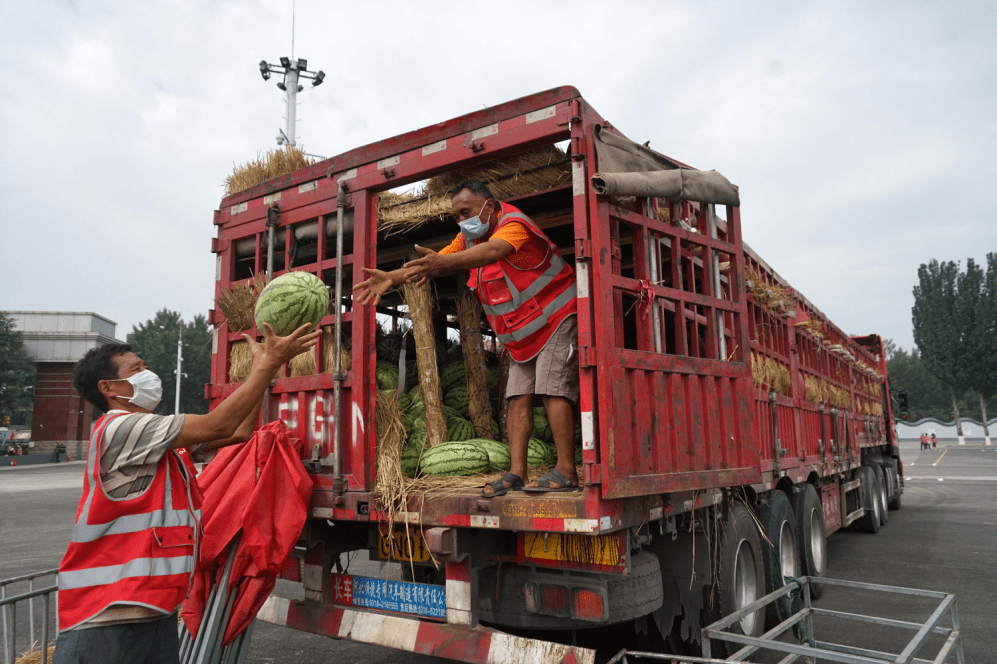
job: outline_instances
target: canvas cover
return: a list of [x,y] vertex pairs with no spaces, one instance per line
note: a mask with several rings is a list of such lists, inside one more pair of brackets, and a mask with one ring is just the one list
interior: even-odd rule
[[599,169],[592,177],[592,187],[599,195],[649,197],[662,197],[675,201],[684,200],[723,205],[740,206],[738,188],[716,171],[705,171],[684,167],[655,152],[644,146],[609,132],[597,125],[595,129],[595,140]]

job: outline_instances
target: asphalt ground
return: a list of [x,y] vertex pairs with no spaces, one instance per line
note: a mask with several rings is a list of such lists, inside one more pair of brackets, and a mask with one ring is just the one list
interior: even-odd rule
[[[875,535],[842,530],[828,539],[829,577],[855,581],[955,593],[966,663],[997,664],[997,448],[943,443],[936,449],[921,451],[916,441],[901,445],[906,482],[901,511],[889,511],[889,522]],[[81,462],[0,469],[0,580],[57,566],[64,553],[81,493],[83,466]],[[275,662],[409,664],[445,661],[441,659],[337,640],[262,623],[257,625],[247,663],[260,664]],[[814,606],[866,615],[920,622],[926,620],[939,601],[829,587]],[[822,619],[814,624],[815,638],[881,651],[900,652],[913,633],[890,627]],[[367,575],[384,574],[379,565],[361,555],[351,562],[351,573]],[[27,648],[26,609],[18,611],[18,651]],[[295,596],[297,585],[278,581],[277,594]],[[937,652],[938,638],[933,636],[920,656]],[[8,589],[8,595],[28,589],[22,584]],[[54,584],[54,577],[46,577],[36,587]],[[36,640],[41,626],[36,622]]]

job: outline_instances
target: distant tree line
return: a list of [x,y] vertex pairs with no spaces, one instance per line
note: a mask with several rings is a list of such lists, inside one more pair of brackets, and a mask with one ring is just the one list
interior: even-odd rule
[[[916,348],[909,353],[895,346],[887,354],[892,388],[907,388],[913,416],[916,403],[921,412],[938,417],[948,412],[954,417],[958,435],[962,437],[960,416],[971,416],[983,422],[986,436],[987,405],[997,394],[997,253],[987,253],[985,270],[971,258],[967,259],[965,272],[955,261],[941,262],[934,259],[918,268],[918,283],[913,290],[915,302],[912,311],[913,334]],[[947,396],[950,406],[942,405]]]
[[155,317],[135,326],[127,339],[134,352],[144,359],[149,368],[161,378],[163,386],[162,400],[154,412],[158,414],[173,414],[175,409],[177,354],[178,337],[182,328],[181,348],[182,366],[179,412],[201,414],[208,412],[208,401],[204,395],[205,385],[210,382],[212,332],[205,316],[199,315],[189,322],[182,321],[180,313],[164,309],[156,313]]

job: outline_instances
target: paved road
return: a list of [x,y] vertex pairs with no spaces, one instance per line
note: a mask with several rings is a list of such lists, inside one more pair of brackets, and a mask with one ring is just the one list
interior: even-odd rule
[[[830,577],[956,593],[967,663],[997,664],[997,636],[994,600],[997,595],[997,447],[949,446],[922,452],[915,441],[901,449],[907,483],[901,511],[891,511],[889,523],[876,536],[842,531],[829,538],[829,573]],[[83,464],[76,462],[67,464],[0,469],[0,579],[57,566],[65,549],[81,490]],[[254,635],[250,664],[282,662],[426,664],[443,660],[346,642],[261,624]],[[891,597],[887,600],[830,587],[818,604],[823,607],[906,620],[925,620],[933,607],[926,603]],[[817,638],[898,653],[909,634],[885,628],[863,627],[857,629],[829,621],[816,624]],[[352,564],[357,573],[376,573],[377,566],[361,557]],[[281,583],[277,592],[291,596],[294,586]]]

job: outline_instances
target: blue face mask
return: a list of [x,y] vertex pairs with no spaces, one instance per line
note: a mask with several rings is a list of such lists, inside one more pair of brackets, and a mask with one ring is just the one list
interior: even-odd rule
[[481,210],[477,216],[468,219],[459,223],[461,233],[465,236],[465,240],[472,241],[482,237],[487,231],[489,227],[488,222],[481,219],[481,214],[488,202],[487,200],[483,205]]

